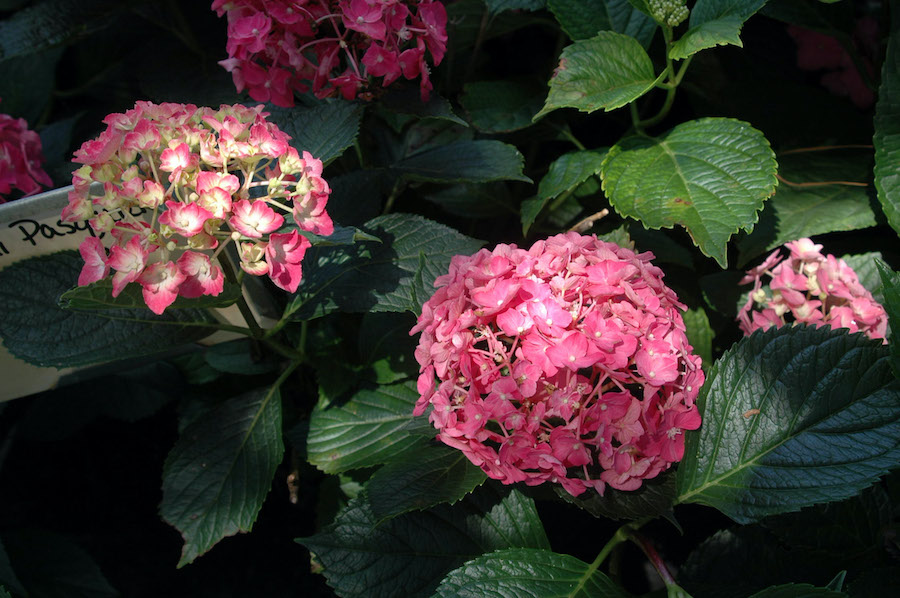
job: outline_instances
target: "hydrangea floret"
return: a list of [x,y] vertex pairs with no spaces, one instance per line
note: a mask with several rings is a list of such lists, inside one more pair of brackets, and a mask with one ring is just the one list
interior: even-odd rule
[[740,284],[754,284],[737,318],[741,329],[747,336],[756,330],[798,323],[802,323],[818,327],[829,325],[834,328],[845,328],[852,332],[862,332],[874,339],[885,339],[888,318],[883,307],[875,301],[871,293],[859,282],[857,274],[841,259],[821,253],[822,245],[813,243],[809,237],[786,243],[789,254],[786,258],[780,248],[771,253],[759,266],[747,272]]
[[428,54],[434,66],[440,64],[446,51],[447,10],[438,0],[215,0],[211,6],[220,17],[227,14],[228,24],[227,59],[219,63],[231,73],[238,92],[246,89],[254,100],[289,107],[294,105],[294,92],[305,93],[310,90],[319,98],[339,95],[346,99],[372,98],[374,81],[380,78],[382,86],[386,87],[401,77],[410,80],[420,79],[421,98],[426,102],[432,88]]
[[54,184],[43,168],[43,158],[40,138],[36,132],[28,129],[27,122],[21,118],[16,119],[6,114],[0,114],[0,203],[4,203],[9,199],[14,190],[20,191],[23,197],[35,194],[41,190],[41,185],[49,187]]
[[683,458],[685,430],[697,430],[702,420],[694,403],[704,379],[700,358],[692,353],[680,311],[686,309],[664,283],[662,270],[651,264],[652,253],[637,253],[614,244],[572,232],[536,242],[528,251],[505,243],[471,256],[454,256],[448,273],[435,280],[436,292],[425,304],[412,334],[422,332],[415,355],[420,366],[415,414],[420,416],[431,406],[430,418],[441,441],[460,450],[490,477],[506,483],[558,483],[573,496],[591,488],[602,494],[607,485],[620,490],[635,490]]
[[[61,217],[69,222],[88,220],[94,236],[86,238],[79,248],[85,263],[77,284],[87,285],[112,275],[112,296],[117,297],[129,282],[141,284],[145,303],[159,315],[178,297],[218,296],[224,288],[224,274],[216,258],[231,243],[235,244],[243,271],[256,276],[268,275],[277,287],[295,292],[302,277],[301,261],[311,242],[296,229],[278,233],[289,213],[299,229],[320,235],[331,235],[334,226],[325,209],[331,189],[322,177],[322,162],[304,151],[302,155],[288,144],[290,137],[268,120],[262,106],[223,105],[218,109],[171,103],[138,102],[133,109],[105,117],[106,129],[95,139],[85,142],[75,154],[74,161],[83,165],[73,173],[73,187]],[[102,185],[102,192],[91,190],[94,183]]]

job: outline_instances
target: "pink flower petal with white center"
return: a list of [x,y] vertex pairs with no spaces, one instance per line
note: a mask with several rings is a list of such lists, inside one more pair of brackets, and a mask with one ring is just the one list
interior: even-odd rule
[[137,280],[143,287],[143,298],[148,307],[157,315],[161,315],[168,306],[177,298],[179,287],[186,277],[173,262],[158,262],[150,265],[141,273]]
[[219,187],[215,187],[201,193],[197,202],[199,205],[210,212],[214,218],[223,219],[232,211],[232,196],[226,191]]
[[217,296],[222,292],[224,285],[224,276],[222,270],[211,263],[209,256],[198,252],[186,251],[177,261],[178,268],[185,277],[178,290],[178,294],[184,297],[191,298],[207,295]]
[[252,275],[261,276],[269,272],[269,266],[265,260],[266,243],[256,243],[242,242],[240,256],[241,261],[240,266],[243,270]]
[[159,218],[159,223],[168,226],[180,234],[186,237],[190,237],[203,231],[203,227],[207,220],[213,217],[213,214],[196,203],[183,204],[177,201],[170,200],[165,203],[167,209]]
[[640,375],[645,378],[647,383],[655,386],[659,386],[677,379],[679,374],[677,356],[670,352],[670,345],[663,341],[643,342],[635,355],[635,364]]
[[107,259],[106,251],[100,240],[95,237],[86,237],[79,246],[79,252],[85,263],[79,276],[78,283],[79,286],[84,286],[103,279],[108,275],[110,268],[106,263]]
[[301,263],[306,251],[312,244],[295,230],[285,234],[272,234],[269,239],[269,243],[266,249],[266,260],[269,265],[269,275],[275,285],[291,293],[296,291],[302,279],[302,270]]
[[117,271],[112,278],[112,296],[117,297],[128,283],[135,281],[139,277],[145,266],[149,251],[142,246],[140,235],[134,234],[125,245],[115,245],[111,247],[107,261],[107,265]]
[[241,200],[232,204],[232,216],[228,221],[230,225],[242,234],[251,238],[260,238],[264,235],[278,229],[284,222],[284,218],[263,201],[255,201]]
[[196,178],[196,191],[200,196],[214,188],[220,188],[230,194],[236,193],[240,187],[240,181],[235,175],[229,174],[225,174],[215,171],[201,171]]
[[191,156],[190,147],[185,143],[179,143],[174,140],[168,145],[170,146],[161,153],[159,167],[162,171],[173,173],[190,167],[191,163]]

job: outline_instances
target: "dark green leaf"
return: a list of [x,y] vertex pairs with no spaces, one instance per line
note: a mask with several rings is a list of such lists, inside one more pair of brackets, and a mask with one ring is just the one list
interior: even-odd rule
[[[112,297],[112,281],[110,277],[85,286],[76,286],[66,291],[60,296],[59,307],[65,310],[84,311],[91,312],[95,310],[131,310],[146,309],[141,286],[136,283],[128,284],[117,297]],[[178,296],[167,310],[213,308],[226,307],[235,303],[241,297],[241,286],[227,281],[222,292],[219,296],[203,296],[190,299]]]
[[206,552],[224,537],[250,530],[271,486],[274,473],[283,456],[281,402],[280,392],[277,386],[267,390],[258,390],[223,401],[201,415],[186,427],[167,458],[163,473],[163,497],[159,512],[163,519],[178,529],[185,541],[178,567],[187,564]]
[[683,313],[683,319],[685,324],[688,340],[693,348],[693,353],[699,355],[702,360],[702,365],[706,368],[712,365],[712,341],[714,337],[714,332],[711,327],[707,315],[701,306],[695,309],[690,309]]
[[610,149],[602,167],[603,189],[612,204],[621,215],[638,219],[648,228],[671,227],[678,224],[685,227],[702,253],[715,259],[722,267],[726,267],[726,242],[739,229],[751,229],[764,202],[775,190],[776,158],[763,134],[742,121],[722,118],[707,118],[680,124],[660,138],[629,137]]
[[594,597],[623,598],[630,596],[606,575],[595,568],[574,557],[534,548],[519,548],[499,551],[476,558],[450,573],[439,585],[436,595],[445,598],[480,598],[488,595],[494,598],[589,598]]
[[549,548],[548,543],[533,502],[515,490],[499,492],[494,485],[486,485],[455,505],[440,505],[426,511],[415,511],[378,523],[364,494],[349,503],[338,515],[334,523],[315,536],[297,540],[308,548],[324,566],[324,573],[329,584],[342,598],[377,596],[381,598],[414,598],[430,596],[446,573],[481,554],[504,548]]
[[[37,529],[4,532],[2,539],[11,563],[21,584],[26,590],[22,595],[44,598],[110,598],[120,595],[106,580],[96,563],[87,552],[64,536]],[[16,591],[16,586],[9,584],[10,588]],[[0,580],[6,585],[8,580]]]
[[548,7],[554,15],[562,28],[572,40],[588,39],[595,36],[599,31],[612,29],[609,15],[607,11],[606,0],[548,0]]
[[889,223],[898,234],[900,234],[900,171],[896,168],[900,160],[900,8],[891,4],[891,34],[888,40],[882,71],[874,122],[875,130],[873,141],[875,149],[875,185],[878,197]]
[[413,417],[412,412],[419,395],[414,381],[400,384],[380,387],[376,390],[363,389],[358,392],[344,404],[327,406],[317,405],[311,415],[307,449],[309,462],[327,473],[336,473],[386,463],[411,451],[419,451],[426,437],[423,433],[430,429],[431,425],[425,416]]
[[0,299],[5,307],[5,315],[0,321],[0,336],[10,353],[30,363],[44,366],[67,367],[114,360],[125,357],[135,357],[168,351],[174,347],[201,339],[213,331],[208,326],[195,325],[213,323],[212,317],[202,310],[189,309],[171,310],[158,317],[148,310],[97,310],[88,314],[59,309],[56,301],[77,279],[83,263],[77,251],[65,251],[19,261],[0,271]]
[[[434,293],[433,281],[446,272],[453,255],[474,253],[482,244],[447,227],[414,215],[391,214],[371,220],[361,228],[383,241],[381,243],[361,242],[351,246],[329,247],[314,247],[308,250],[304,262],[304,278],[293,301],[287,307],[285,315],[297,319],[312,319],[332,312],[407,311],[420,312],[422,303]],[[425,255],[424,269],[418,277],[421,252]]]
[[471,82],[466,84],[460,102],[467,113],[473,126],[479,130],[490,133],[510,132],[528,127],[532,124],[532,118],[541,108],[543,101],[543,90],[535,85],[505,80]]
[[685,456],[678,469],[678,502],[695,502],[715,507],[742,524],[773,514],[794,511],[809,505],[844,499],[873,483],[882,474],[900,463],[900,385],[889,369],[888,349],[860,334],[797,326],[758,332],[742,340],[714,364],[697,400],[704,420],[699,431],[687,434]]
[[633,520],[645,517],[656,517],[671,512],[676,494],[674,472],[666,472],[650,480],[645,480],[640,488],[634,491],[620,491],[607,486],[603,496],[593,493],[585,493],[578,497],[573,497],[560,488],[556,493],[568,502],[574,504],[597,517],[604,517],[616,520]]
[[428,446],[390,462],[373,474],[366,487],[372,512],[376,519],[383,520],[409,511],[425,509],[441,503],[455,503],[486,480],[486,475],[460,451],[442,445]]
[[669,51],[669,57],[676,60],[681,60],[702,50],[720,45],[730,44],[743,47],[739,34],[744,22],[754,14],[765,4],[767,0],[698,0],[691,10],[688,30],[672,46]]
[[209,365],[222,372],[243,375],[256,375],[271,372],[279,367],[278,361],[272,358],[266,359],[256,353],[260,350],[248,339],[240,339],[230,342],[217,344],[208,348],[205,353],[205,360]]
[[783,584],[785,585],[774,586],[753,594],[750,598],[846,598],[847,594],[838,591],[834,591],[827,588],[817,587],[807,584]]
[[613,30],[635,38],[645,49],[649,47],[658,27],[657,23],[649,16],[636,7],[628,0],[605,0],[607,9]]
[[[881,261],[876,261],[877,266],[882,283],[883,306],[886,310],[891,328],[895,331],[900,331],[900,275],[892,270]],[[900,378],[900,347],[895,334],[891,338],[890,346],[892,358],[892,366],[898,378]]]
[[432,91],[428,101],[423,103],[420,96],[419,88],[408,87],[403,89],[391,90],[381,98],[381,105],[392,112],[417,116],[421,118],[432,118],[450,121],[460,125],[467,126],[466,122],[454,113],[449,101]]
[[523,226],[523,234],[527,235],[529,229],[548,202],[563,193],[572,191],[593,175],[598,174],[604,158],[606,154],[604,150],[583,150],[564,154],[551,164],[547,173],[541,180],[539,184],[537,198],[527,200],[523,203],[521,211],[521,219]]
[[337,100],[329,100],[310,107],[282,108],[268,105],[266,109],[270,114],[268,120],[276,123],[280,129],[292,137],[290,143],[299,152],[307,151],[315,157],[326,163],[339,156],[353,143],[358,133],[364,107],[354,103]]
[[[62,48],[52,48],[19,57],[15,60],[0,61],[0,111],[16,118],[24,118],[32,128],[40,119],[50,100],[54,85],[56,67],[63,52]],[[0,32],[4,23],[0,22]]]
[[457,142],[430,148],[403,158],[392,165],[392,170],[411,179],[436,182],[486,182],[498,180],[532,181],[522,173],[524,158],[515,147],[495,140],[472,140]]
[[0,22],[0,60],[4,61],[11,58],[29,54],[56,46],[69,43],[110,26],[115,20],[115,16],[127,8],[127,3],[111,0],[42,0],[19,11],[9,18]]
[[738,241],[738,267],[742,267],[752,259],[789,241],[831,232],[855,230],[875,226],[876,219],[870,203],[869,192],[865,187],[836,184],[807,187],[799,185],[832,181],[865,182],[871,170],[871,156],[857,152],[808,152],[779,156],[779,174],[782,180],[775,195],[768,201],[753,232]]
[[577,41],[563,50],[559,63],[550,81],[550,91],[543,109],[535,116],[535,120],[558,108],[571,107],[589,113],[599,109],[610,110],[623,106],[642,96],[660,80],[654,73],[653,65],[647,53],[633,37],[615,32],[605,31],[590,39]]
[[371,379],[379,384],[388,384],[416,375],[419,367],[414,358],[414,352],[417,345],[417,339],[409,334],[409,330],[415,325],[416,317],[409,312],[395,313],[388,312],[378,313],[369,312],[363,316],[358,339],[361,362],[373,369],[375,376]]
[[359,226],[381,213],[381,208],[385,190],[382,186],[388,183],[387,172],[382,170],[358,170],[327,179],[332,190],[327,207],[328,212],[334,221],[346,225]]
[[424,199],[439,206],[451,214],[468,218],[487,218],[506,215],[515,210],[510,204],[508,188],[501,182],[492,183],[464,183],[446,186],[423,195]]
[[492,14],[496,14],[508,10],[519,10],[534,11],[544,8],[546,4],[546,0],[483,0]]

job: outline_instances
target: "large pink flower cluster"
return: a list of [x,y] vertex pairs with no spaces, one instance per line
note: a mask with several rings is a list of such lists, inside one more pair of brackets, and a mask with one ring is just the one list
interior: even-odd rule
[[[295,229],[277,233],[284,223],[282,212],[291,214],[300,230],[330,236],[334,226],[324,208],[331,190],[322,176],[322,162],[305,152],[301,155],[288,144],[289,137],[266,119],[262,107],[222,106],[217,109],[170,103],[138,102],[133,109],[105,117],[106,129],[98,138],[85,142],[75,154],[74,162],[84,164],[73,173],[73,188],[62,216],[67,222],[88,220],[95,236],[88,237],[79,248],[85,263],[77,284],[84,285],[106,278],[112,268],[112,295],[117,297],[130,281],[143,286],[143,296],[148,307],[159,315],[179,296],[190,298],[221,293],[224,283],[223,271],[216,263],[217,255],[231,242],[236,243],[241,268],[251,275],[268,275],[277,286],[294,293],[302,279],[301,261],[310,242]],[[102,193],[92,193],[92,183],[102,183]]]
[[738,315],[739,326],[746,336],[757,330],[797,323],[804,323],[818,327],[829,325],[835,328],[846,328],[853,332],[863,332],[873,339],[884,339],[887,326],[887,316],[883,307],[873,299],[872,294],[861,285],[855,272],[841,259],[821,254],[822,245],[816,244],[807,238],[785,243],[790,255],[786,259],[778,248],[762,264],[747,272],[740,284],[753,283],[753,288]]
[[704,380],[699,358],[691,353],[676,294],[663,283],[661,270],[650,263],[651,253],[640,254],[590,236],[569,233],[536,242],[528,251],[505,243],[471,256],[454,256],[448,273],[434,281],[439,290],[423,305],[423,311],[411,333],[422,332],[416,355],[420,367],[419,398],[414,411],[417,416],[433,405],[430,417],[442,442],[459,449],[490,477],[509,483],[559,482],[573,496],[591,487],[602,494],[606,486],[631,491],[683,458],[685,430],[696,430],[702,422],[694,401]]
[[5,203],[15,188],[25,196],[35,194],[41,190],[40,185],[52,186],[52,181],[42,167],[43,158],[41,150],[41,142],[37,133],[28,129],[25,119],[15,119],[6,114],[0,114],[0,203]]
[[432,0],[214,0],[212,7],[220,17],[227,13],[228,23],[227,59],[219,63],[232,74],[238,92],[247,89],[254,100],[288,107],[294,105],[293,92],[305,93],[311,87],[316,97],[323,98],[339,93],[346,99],[371,96],[370,83],[373,78],[381,78],[385,87],[401,77],[411,80],[419,78],[423,101],[427,99],[432,88],[426,55],[430,54],[434,66],[441,62],[446,50],[446,9],[440,1]]

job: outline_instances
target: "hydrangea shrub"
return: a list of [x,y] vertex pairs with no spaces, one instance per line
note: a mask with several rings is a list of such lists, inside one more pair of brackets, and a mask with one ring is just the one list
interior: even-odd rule
[[43,159],[40,138],[36,132],[29,129],[26,121],[21,118],[14,118],[6,114],[0,114],[0,203],[6,202],[14,190],[20,192],[22,197],[33,195],[41,190],[41,185],[49,187],[54,183],[42,167]]

